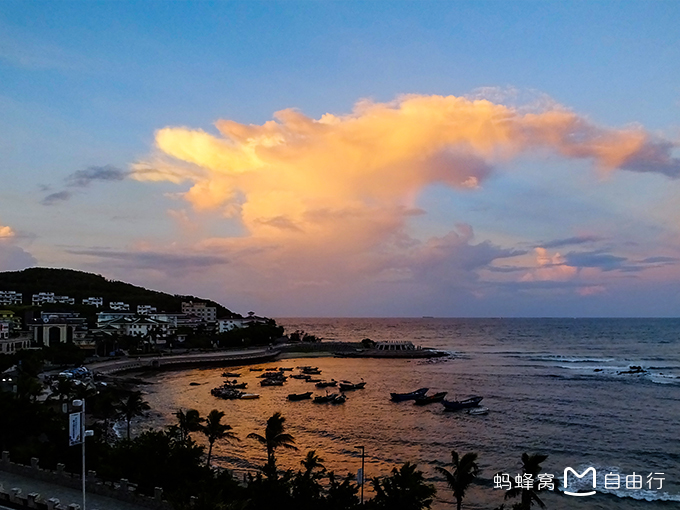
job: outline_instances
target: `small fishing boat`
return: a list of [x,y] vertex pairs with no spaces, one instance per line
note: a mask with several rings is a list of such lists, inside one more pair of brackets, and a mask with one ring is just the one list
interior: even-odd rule
[[226,382],[223,384],[223,388],[238,389],[244,389],[247,387],[248,383],[247,382],[237,383],[235,380],[231,382]]
[[249,393],[243,393],[242,395],[241,393],[240,399],[259,399],[260,397],[260,395],[259,394]]
[[264,387],[265,386],[283,386],[283,385],[285,381],[283,380],[271,378],[267,378],[260,381],[260,385]]
[[294,374],[289,376],[291,377],[289,378],[304,380],[310,379],[311,377],[312,376],[301,374]]
[[344,404],[347,399],[346,395],[342,394],[338,395],[334,398],[334,399],[329,402],[334,405],[339,404]]
[[451,401],[443,400],[441,401],[446,411],[454,411],[462,409],[477,407],[483,398],[484,397],[478,396],[471,396],[464,400],[460,401]]
[[413,400],[424,397],[429,389],[430,388],[420,388],[420,389],[407,393],[390,393],[392,401],[398,402],[408,400]]
[[234,399],[239,399],[243,393],[239,391],[234,389],[227,388],[222,387],[218,388],[214,388],[211,390],[211,394],[216,397],[229,400]]
[[339,397],[339,394],[329,394],[327,393],[326,395],[316,396],[313,401],[315,403],[329,403]]
[[486,415],[489,413],[489,409],[485,407],[477,407],[475,408],[471,408],[467,410],[467,414],[472,415]]
[[223,372],[221,375],[226,378],[237,378],[241,376],[241,374],[236,372]]
[[291,367],[281,367],[277,370],[282,371],[291,371],[294,369]]
[[362,378],[362,382],[354,384],[349,381],[341,381],[339,387],[341,391],[351,391],[360,389],[364,389],[364,388],[366,384]]
[[298,401],[307,399],[311,399],[312,392],[305,392],[307,393],[297,394],[289,394],[287,398],[292,401]]
[[425,395],[422,397],[416,398],[414,402],[415,405],[427,405],[432,403],[441,402],[444,398],[448,392],[439,392],[432,395]]
[[248,369],[252,372],[259,372],[263,371],[263,368],[256,367]]
[[321,370],[319,368],[315,367],[311,367],[307,366],[302,368],[302,373],[310,375],[319,375],[321,374]]
[[331,387],[335,387],[337,385],[337,381],[333,379],[330,380],[332,381],[321,381],[316,383],[315,386],[319,388]]

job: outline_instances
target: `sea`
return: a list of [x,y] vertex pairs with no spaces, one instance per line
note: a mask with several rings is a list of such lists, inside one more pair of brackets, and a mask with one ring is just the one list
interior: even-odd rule
[[[355,476],[361,466],[363,446],[366,478],[388,475],[394,468],[411,461],[438,490],[432,509],[452,508],[452,494],[434,467],[450,468],[451,452],[476,452],[481,470],[478,481],[465,496],[464,508],[492,510],[504,502],[508,479],[515,486],[523,453],[548,455],[541,472],[564,490],[565,474],[568,492],[592,491],[595,470],[595,495],[579,496],[541,492],[546,509],[650,510],[680,508],[680,319],[581,319],[287,318],[276,321],[289,331],[302,330],[329,341],[398,340],[447,351],[448,357],[428,360],[362,359],[327,357],[286,359],[257,366],[264,368],[315,365],[322,370],[321,378],[366,382],[365,389],[351,392],[343,405],[314,404],[310,401],[289,402],[288,393],[325,392],[302,380],[289,379],[283,387],[259,387],[258,374],[247,367],[233,367],[261,398],[257,400],[220,400],[210,395],[210,389],[221,384],[223,369],[198,369],[152,375],[144,389],[152,410],[149,416],[135,424],[136,431],[171,424],[177,409],[197,408],[204,416],[212,409],[222,410],[240,441],[215,444],[214,465],[233,470],[238,477],[263,465],[266,455],[262,445],[246,437],[251,431],[263,434],[267,418],[277,411],[284,415],[286,431],[294,436],[298,450],[276,450],[280,467],[298,469],[307,450],[315,450],[328,470]],[[417,407],[411,402],[390,402],[390,392],[407,392],[426,386],[431,392],[446,391],[448,400],[480,395],[490,413],[479,417],[462,411],[446,412],[440,403]],[[364,497],[373,495],[367,482]],[[198,435],[194,438],[203,445],[206,440]]]

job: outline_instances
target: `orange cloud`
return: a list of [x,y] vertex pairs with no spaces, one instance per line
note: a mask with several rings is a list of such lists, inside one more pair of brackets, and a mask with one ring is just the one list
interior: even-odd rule
[[10,238],[15,236],[15,233],[12,228],[8,226],[4,226],[0,225],[0,238]]
[[524,282],[543,281],[565,281],[573,279],[578,274],[578,268],[566,264],[564,257],[557,253],[551,256],[545,248],[535,247],[536,256],[536,260],[538,267],[525,274],[520,280]]
[[[288,279],[288,288],[308,282],[327,282],[332,272],[335,282],[360,274],[389,281],[427,277],[432,266],[457,275],[478,270],[473,261],[484,253],[486,262],[513,255],[486,243],[473,244],[472,237],[453,232],[441,238],[415,239],[408,234],[408,219],[424,212],[415,205],[423,189],[436,183],[467,191],[482,187],[496,165],[525,153],[549,150],[567,158],[590,159],[598,169],[655,172],[676,178],[680,173],[680,162],[672,157],[673,144],[653,137],[641,128],[614,129],[601,127],[559,105],[550,102],[531,112],[490,101],[450,96],[406,95],[386,104],[360,100],[349,115],[326,114],[315,120],[292,108],[274,113],[274,119],[259,125],[247,125],[228,120],[216,121],[217,134],[184,127],[165,127],[156,133],[157,154],[132,166],[131,176],[137,180],[189,183],[189,190],[180,195],[198,211],[218,211],[226,218],[239,218],[245,230],[246,236],[206,239],[196,249],[224,252],[241,278],[251,281],[258,278]],[[550,257],[544,251],[538,254],[539,266],[524,277],[533,280],[565,280],[575,277],[577,269]],[[466,262],[462,265],[455,262],[455,257]]]

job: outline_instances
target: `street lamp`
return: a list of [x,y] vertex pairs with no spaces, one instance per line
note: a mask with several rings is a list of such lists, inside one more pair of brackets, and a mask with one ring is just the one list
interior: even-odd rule
[[364,497],[364,493],[365,471],[365,447],[362,445],[358,446],[354,446],[356,447],[354,448],[361,449],[361,456],[362,460],[361,475],[360,477],[361,481],[361,504],[363,507]]
[[[77,399],[72,401],[73,408],[81,408],[80,413],[74,413],[71,414],[69,431],[71,444],[72,446],[80,442],[82,446],[82,499],[83,501],[82,510],[86,510],[86,468],[85,445],[85,438],[94,435],[93,431],[85,429],[85,399]],[[74,426],[80,430],[73,430]],[[79,419],[77,416],[79,414]]]

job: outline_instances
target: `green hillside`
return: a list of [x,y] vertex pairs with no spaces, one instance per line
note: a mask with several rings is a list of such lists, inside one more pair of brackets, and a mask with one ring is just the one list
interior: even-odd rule
[[[96,307],[81,305],[82,299],[90,297],[104,297],[105,307],[98,310],[107,309],[109,301],[120,301],[130,304],[130,311],[136,311],[137,305],[151,305],[156,307],[159,312],[181,312],[181,302],[186,301],[201,301],[217,307],[217,318],[241,317],[223,306],[213,301],[194,296],[169,294],[144,288],[120,281],[109,280],[100,275],[68,269],[30,268],[21,271],[7,272],[0,272],[0,290],[21,292],[23,296],[23,307],[30,306],[32,295],[39,292],[53,292],[57,295],[63,295],[75,298],[75,305],[51,304],[42,305],[41,310],[61,310],[72,309],[92,313]],[[2,308],[16,309],[16,306]]]

